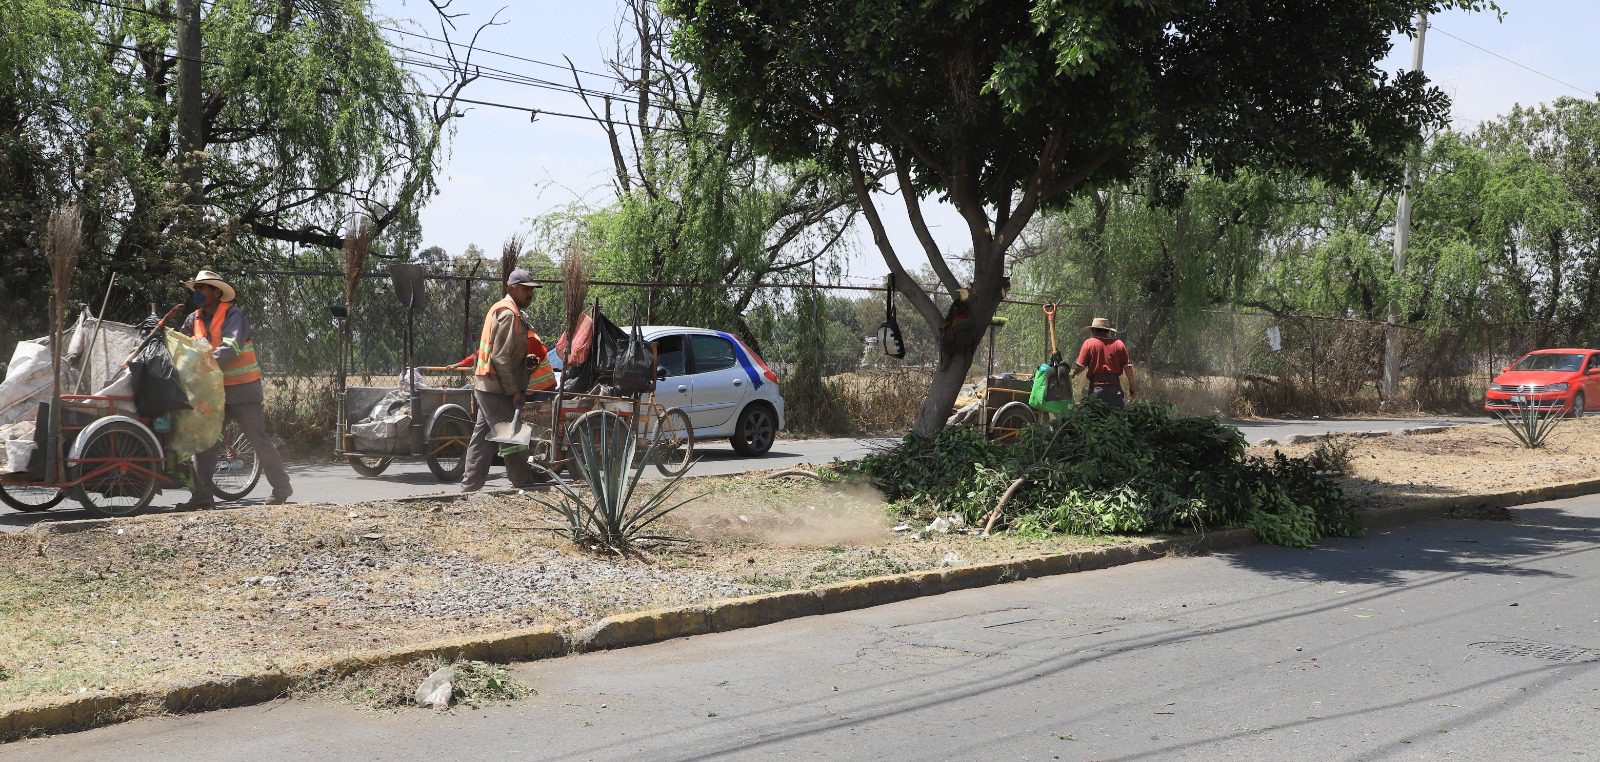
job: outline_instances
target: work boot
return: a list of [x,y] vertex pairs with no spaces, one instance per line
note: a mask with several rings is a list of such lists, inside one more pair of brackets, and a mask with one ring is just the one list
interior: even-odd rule
[[264,503],[268,505],[280,505],[286,503],[293,492],[292,488],[281,492],[275,491]]
[[205,509],[209,509],[217,507],[215,500],[210,498],[201,498],[197,496],[192,496],[189,500],[176,506],[176,510],[184,511]]
[[475,485],[463,483],[460,490],[461,493],[471,493],[476,492],[482,489],[484,485],[480,484]]

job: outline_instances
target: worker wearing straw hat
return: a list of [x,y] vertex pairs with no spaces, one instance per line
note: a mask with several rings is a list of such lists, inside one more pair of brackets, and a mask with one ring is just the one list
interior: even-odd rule
[[[267,430],[263,406],[263,384],[248,320],[243,311],[234,304],[236,289],[214,272],[202,269],[194,279],[184,284],[200,302],[199,308],[186,318],[181,332],[208,341],[223,373],[225,396],[225,418],[237,421],[250,444],[272,489],[268,504],[283,504],[294,492],[281,457]],[[224,445],[219,441],[215,446],[194,456],[195,482],[192,499],[179,508],[202,508],[215,506],[212,477]]]
[[[509,275],[505,284],[506,296],[491,306],[485,316],[478,349],[475,353],[471,380],[477,412],[474,428],[467,450],[461,492],[473,492],[483,488],[498,446],[487,438],[495,425],[510,422],[520,414],[529,386],[529,353],[531,341],[521,312],[529,304],[538,285],[527,269],[516,268]],[[525,487],[534,484],[534,474],[525,451],[505,454],[504,459],[508,477],[514,486]]]
[[1110,325],[1109,319],[1097,316],[1086,329],[1091,334],[1082,344],[1075,363],[1074,376],[1087,372],[1090,391],[1093,396],[1106,404],[1119,409],[1124,408],[1124,390],[1121,382],[1123,375],[1127,377],[1126,397],[1132,399],[1135,395],[1132,367],[1125,345],[1117,336],[1118,331]]

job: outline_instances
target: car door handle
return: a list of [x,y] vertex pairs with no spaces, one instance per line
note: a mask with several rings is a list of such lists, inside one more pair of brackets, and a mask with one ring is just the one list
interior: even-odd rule
[[679,385],[676,390],[681,393],[687,393],[689,388],[685,385]]
[[742,379],[734,379],[732,383],[734,386],[739,387],[743,385]]

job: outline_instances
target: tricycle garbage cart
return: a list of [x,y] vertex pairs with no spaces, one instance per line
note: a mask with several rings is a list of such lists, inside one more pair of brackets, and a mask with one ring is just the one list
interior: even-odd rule
[[[83,316],[63,340],[61,389],[94,388],[96,394],[54,393],[48,361],[38,362],[46,353],[38,351],[53,338],[19,343],[5,383],[0,385],[0,427],[12,431],[32,419],[31,438],[6,440],[7,467],[0,470],[0,503],[23,512],[37,512],[53,508],[69,495],[91,511],[106,517],[130,516],[146,509],[161,489],[180,485],[167,458],[167,420],[139,416],[124,360],[162,332],[166,318],[140,340],[141,331],[128,325]],[[224,427],[225,448],[213,477],[217,495],[229,500],[245,496],[260,478],[260,465],[236,423]],[[60,444],[52,440],[54,412],[60,415]]]

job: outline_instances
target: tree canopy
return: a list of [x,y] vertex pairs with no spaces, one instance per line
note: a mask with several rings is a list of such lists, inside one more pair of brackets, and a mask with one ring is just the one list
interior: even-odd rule
[[[1356,175],[1392,180],[1422,127],[1442,121],[1449,102],[1416,71],[1391,77],[1376,67],[1395,33],[1412,33],[1416,13],[1490,7],[1479,0],[1245,0],[1224,4],[1186,0],[665,0],[664,11],[680,22],[675,48],[728,110],[730,124],[765,154],[777,160],[814,159],[849,172],[878,247],[906,297],[931,326],[945,322],[929,295],[915,286],[871,202],[872,170],[882,167],[897,176],[908,218],[947,293],[968,292],[971,319],[986,326],[1005,294],[1008,251],[1040,208],[1066,204],[1079,192],[1131,176],[1140,166],[1154,167],[1163,197],[1181,196],[1183,168],[1202,166],[1225,177],[1246,169],[1284,170],[1341,184]],[[947,331],[941,350],[945,359],[914,429],[926,435],[940,428],[969,365],[978,339],[969,332]],[[922,221],[921,200],[931,194],[950,200],[970,228],[973,265],[969,282],[960,282]]]
[[[374,233],[413,234],[417,207],[431,194],[441,132],[452,111],[448,102],[432,102],[386,44],[367,0],[223,0],[201,3],[201,150],[186,156],[178,139],[178,70],[188,62],[176,53],[179,22],[172,2],[109,3],[80,0],[11,0],[0,5],[0,179],[7,182],[6,198],[0,201],[0,242],[8,254],[0,273],[0,291],[25,309],[35,301],[22,298],[38,283],[40,258],[27,256],[49,210],[60,203],[77,203],[85,215],[85,245],[74,297],[88,301],[115,270],[138,304],[166,299],[179,288],[176,280],[202,266],[228,269],[270,258],[293,245],[339,246],[351,210],[372,217]],[[184,168],[198,162],[202,183],[193,197],[184,185]],[[27,315],[15,314],[16,322],[38,324]]]

